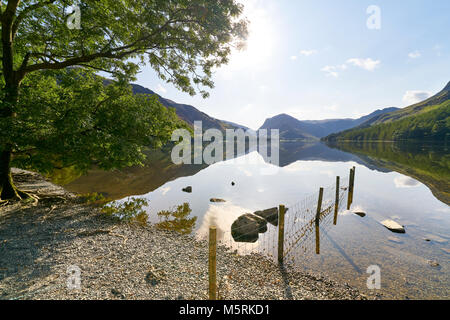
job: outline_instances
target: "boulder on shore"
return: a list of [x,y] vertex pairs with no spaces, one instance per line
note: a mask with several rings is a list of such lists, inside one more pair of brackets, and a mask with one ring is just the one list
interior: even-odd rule
[[267,210],[258,211],[254,212],[254,215],[256,215],[264,219],[271,224],[275,226],[278,226],[278,209],[276,206],[275,208],[265,209]]
[[406,233],[406,232],[403,226],[392,220],[388,219],[383,221],[382,220],[381,224],[391,231],[395,233]]
[[263,233],[267,231],[267,221],[251,213],[248,213],[241,216],[232,224],[231,229],[231,233],[233,238],[235,242],[255,243],[259,237],[259,233]]

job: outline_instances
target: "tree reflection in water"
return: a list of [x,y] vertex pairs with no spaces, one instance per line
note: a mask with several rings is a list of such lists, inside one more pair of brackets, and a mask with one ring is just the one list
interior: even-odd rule
[[171,210],[164,210],[157,213],[160,220],[160,222],[156,224],[156,227],[165,230],[176,231],[182,234],[190,234],[193,230],[197,221],[197,217],[188,218],[192,210],[190,207],[189,203],[184,203]]

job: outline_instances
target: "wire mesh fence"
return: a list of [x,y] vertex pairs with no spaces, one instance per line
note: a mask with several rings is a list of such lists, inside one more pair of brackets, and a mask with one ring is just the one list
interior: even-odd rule
[[[294,262],[295,256],[319,253],[316,247],[320,247],[319,238],[319,229],[325,231],[331,228],[337,218],[337,214],[341,211],[346,208],[349,195],[351,173],[344,177],[340,177],[338,181],[324,188],[321,201],[321,208],[319,214],[317,211],[318,206],[319,192],[308,195],[298,202],[293,204],[286,205],[286,212],[284,217],[283,260],[285,263]],[[247,255],[255,253],[262,254],[274,260],[278,259],[279,241],[279,229],[278,222],[279,208],[273,208],[277,218],[275,222],[258,224],[259,218],[256,222],[249,220],[253,225],[243,224],[221,232],[218,242],[221,245],[225,246],[241,255]]]
[[[232,225],[230,230],[223,231],[219,239],[219,244],[223,245],[242,255],[246,255],[255,253],[262,254],[273,259],[277,259],[281,266],[285,264],[294,264],[300,255],[313,254],[320,254],[320,232],[326,233],[333,224],[337,224],[338,213],[344,208],[349,209],[353,199],[353,191],[355,172],[355,166],[350,171],[350,175],[343,178],[336,176],[336,183],[319,189],[319,194],[315,193],[305,197],[297,203],[286,206],[281,204],[279,207],[240,216]],[[216,299],[216,257],[215,253],[216,243],[216,227],[211,227],[209,244],[210,252],[209,259],[210,267],[209,271],[210,275],[210,299]],[[214,241],[210,239],[213,233]],[[241,218],[244,222],[238,223]]]

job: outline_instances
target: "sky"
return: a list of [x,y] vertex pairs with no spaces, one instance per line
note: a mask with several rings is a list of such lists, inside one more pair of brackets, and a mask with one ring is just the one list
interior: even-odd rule
[[240,0],[245,6],[244,14],[250,22],[246,51],[233,52],[229,63],[216,70],[213,76],[215,88],[210,90],[210,98],[204,99],[199,95],[192,97],[158,78],[149,65],[143,68],[136,82],[155,91],[159,94],[176,102],[192,105],[211,116],[257,129],[269,118],[282,113],[288,114],[302,120],[317,120],[335,118],[356,118],[386,107],[404,107],[425,99],[441,90],[450,80],[450,0],[444,0],[369,0]]

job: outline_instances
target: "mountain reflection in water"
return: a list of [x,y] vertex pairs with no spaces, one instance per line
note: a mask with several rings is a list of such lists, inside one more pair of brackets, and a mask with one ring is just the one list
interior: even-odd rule
[[[148,213],[152,224],[162,223],[162,227],[187,233],[192,232],[197,238],[207,238],[209,226],[216,225],[218,240],[241,253],[255,251],[276,257],[277,227],[267,224],[268,230],[254,243],[235,243],[231,233],[231,225],[243,214],[276,207],[282,203],[288,208],[285,232],[298,235],[289,216],[298,211],[293,205],[301,205],[314,214],[320,186],[332,191],[337,176],[341,176],[341,186],[347,186],[349,169],[356,166],[354,203],[350,211],[344,209],[340,211],[336,226],[333,222],[333,214],[328,214],[320,225],[320,255],[316,254],[314,226],[307,231],[290,256],[297,267],[316,273],[322,273],[339,281],[346,282],[369,294],[374,294],[366,288],[367,268],[372,265],[380,266],[382,274],[382,290],[377,292],[388,298],[419,298],[435,299],[450,298],[450,248],[449,167],[450,161],[447,145],[378,143],[326,145],[314,142],[282,142],[280,146],[280,168],[267,163],[259,153],[251,152],[233,160],[221,162],[210,166],[188,165],[175,166],[170,159],[170,152],[153,151],[146,167],[134,167],[122,171],[108,172],[93,170],[86,175],[77,178],[65,186],[68,190],[81,193],[100,192],[114,199],[141,195],[149,201]],[[406,234],[393,234],[380,223],[388,219],[393,220],[406,228]],[[210,198],[225,199],[224,203],[211,203]],[[181,191],[188,186],[192,186],[192,194]],[[428,261],[436,261],[440,267],[434,267]],[[299,217],[300,224],[305,222]]]
[[[409,143],[343,143],[327,146],[326,144],[314,142],[282,142],[279,149],[280,161],[280,167],[285,167],[297,161],[355,162],[373,170],[385,173],[396,171],[421,182],[428,186],[437,199],[450,205],[450,156],[447,145],[429,145]],[[138,166],[110,172],[94,169],[84,175],[64,185],[68,190],[77,193],[84,193],[97,192],[115,200],[130,196],[146,194],[159,188],[167,182],[182,177],[192,176],[209,166],[205,165],[174,165],[170,158],[170,150],[152,150],[150,158],[144,167]]]

